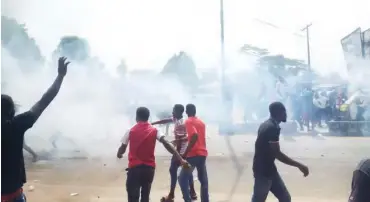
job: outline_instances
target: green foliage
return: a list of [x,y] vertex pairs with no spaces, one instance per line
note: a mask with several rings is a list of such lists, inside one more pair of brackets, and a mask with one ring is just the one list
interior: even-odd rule
[[254,56],[258,57],[258,65],[263,68],[267,68],[268,71],[272,74],[278,77],[282,76],[297,75],[301,70],[305,70],[306,66],[302,60],[293,59],[284,57],[284,55],[268,55],[269,53],[270,52],[266,49],[260,48],[252,45],[246,44],[239,50],[243,53]]
[[27,60],[28,62],[33,61],[43,63],[44,59],[41,54],[41,52],[34,39],[29,36],[26,29],[24,24],[19,24],[15,19],[9,18],[5,16],[1,16],[1,43],[3,48],[7,49],[12,56],[20,61],[24,61]]
[[176,76],[178,80],[186,86],[191,88],[196,87],[199,83],[199,79],[196,72],[196,66],[192,58],[186,53],[182,51],[182,52],[179,53],[172,56],[168,61],[164,67],[161,72],[162,75],[167,75]]
[[53,54],[53,58],[55,59],[61,56],[67,57],[69,60],[77,62],[83,62],[89,59],[90,57],[90,46],[87,40],[83,38],[81,38],[77,36],[66,36],[62,37],[56,49]]

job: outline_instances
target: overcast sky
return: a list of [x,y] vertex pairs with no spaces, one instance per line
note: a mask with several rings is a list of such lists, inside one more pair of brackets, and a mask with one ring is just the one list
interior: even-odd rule
[[[121,58],[126,59],[130,69],[153,68],[160,68],[173,53],[182,50],[188,51],[194,58],[198,66],[203,68],[218,66],[220,45],[219,0],[69,0],[2,0],[2,14],[15,18],[22,23],[26,23],[30,35],[35,38],[45,56],[49,56],[63,35],[76,35],[87,38],[91,45],[93,54],[98,56],[109,66],[116,66]],[[293,33],[305,35],[300,30],[307,24],[312,22],[311,32],[312,56],[312,66],[321,72],[336,71],[343,71],[345,65],[341,48],[340,39],[360,26],[364,30],[370,27],[370,18],[366,13],[370,7],[370,0],[357,0],[327,1],[305,0],[224,0],[225,8],[225,42],[230,61],[237,52],[238,48],[247,43],[269,49],[274,53],[281,53],[287,56],[305,60],[306,52],[306,42],[304,37],[299,37]],[[255,18],[275,24],[279,29],[260,23]]]

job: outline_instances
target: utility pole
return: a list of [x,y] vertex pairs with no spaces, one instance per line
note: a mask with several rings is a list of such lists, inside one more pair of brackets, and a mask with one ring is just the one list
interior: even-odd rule
[[300,31],[306,31],[306,35],[307,47],[307,60],[308,70],[311,71],[311,64],[310,49],[310,45],[309,30],[310,26],[311,28],[312,23],[311,23],[307,25]]
[[225,74],[226,64],[225,53],[224,36],[224,4],[223,0],[220,0],[220,30],[221,36],[220,34],[221,50],[221,82],[222,90],[224,90],[225,86]]

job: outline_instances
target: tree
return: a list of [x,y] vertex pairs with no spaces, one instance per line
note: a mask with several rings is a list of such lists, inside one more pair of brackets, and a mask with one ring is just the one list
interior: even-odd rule
[[55,59],[61,56],[65,56],[66,57],[70,60],[76,62],[84,62],[91,58],[90,51],[90,46],[87,40],[83,38],[81,38],[77,36],[65,36],[63,37],[62,37],[56,49],[53,54],[53,58]]
[[169,75],[176,76],[179,81],[186,86],[192,88],[197,87],[199,83],[199,79],[196,72],[196,66],[192,58],[185,52],[181,51],[180,53],[176,54],[171,57],[163,68],[161,72],[162,75]]
[[283,55],[269,55],[269,51],[266,49],[247,44],[246,44],[241,47],[240,51],[245,54],[258,57],[257,58],[257,65],[268,70],[270,73],[277,77],[285,76],[296,75],[302,70],[306,69],[306,64],[305,66],[304,61],[295,59],[287,58]]
[[15,19],[9,18],[5,16],[1,16],[1,41],[2,47],[8,50],[12,57],[16,58],[19,62],[23,61],[39,63],[43,63],[44,59],[41,54],[40,50],[34,39],[29,36],[26,28],[24,24],[19,24]]

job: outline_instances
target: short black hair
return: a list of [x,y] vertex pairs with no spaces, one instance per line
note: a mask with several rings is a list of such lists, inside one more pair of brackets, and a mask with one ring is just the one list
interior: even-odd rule
[[175,104],[173,110],[174,108],[174,112],[175,111],[182,114],[184,111],[185,110],[183,105],[181,104]]
[[5,94],[1,94],[1,114],[2,118],[12,118],[15,114],[15,104],[11,96]]
[[279,114],[285,111],[286,111],[284,104],[280,102],[274,102],[270,104],[269,107],[270,116],[272,117],[276,117],[280,115]]
[[196,108],[194,104],[187,104],[186,107],[186,112],[188,116],[195,116],[196,114]]
[[137,121],[147,121],[149,120],[150,112],[148,108],[144,107],[138,107],[136,111],[136,117]]

